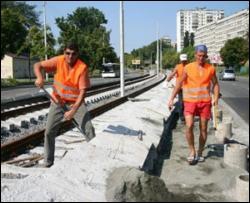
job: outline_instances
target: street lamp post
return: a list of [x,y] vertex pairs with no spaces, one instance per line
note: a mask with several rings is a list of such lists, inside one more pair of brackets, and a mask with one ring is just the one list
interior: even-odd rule
[[[47,42],[46,27],[46,1],[44,1],[44,39],[45,53],[45,60],[47,60]],[[45,75],[46,75],[46,81],[48,81],[49,77],[47,72]]]
[[162,72],[162,37],[160,40],[160,72]]
[[124,95],[124,14],[123,5],[123,1],[120,1],[120,85],[121,97],[125,96]]
[[[103,54],[103,58],[102,63],[105,64],[105,58]],[[103,50],[104,48],[104,32],[103,34]]]
[[156,58],[157,64],[157,78],[159,75],[159,26],[157,22],[157,58],[156,56],[157,60]]

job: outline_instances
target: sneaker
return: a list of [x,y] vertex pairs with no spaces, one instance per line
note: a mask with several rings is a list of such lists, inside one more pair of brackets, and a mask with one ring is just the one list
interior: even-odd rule
[[196,158],[197,161],[200,162],[204,162],[205,160],[205,158],[201,155],[202,156],[197,155]]
[[44,168],[49,168],[54,164],[52,163],[43,163],[42,166]]
[[187,162],[188,160],[189,165],[195,165],[197,162],[195,155],[193,156],[191,156],[187,157]]

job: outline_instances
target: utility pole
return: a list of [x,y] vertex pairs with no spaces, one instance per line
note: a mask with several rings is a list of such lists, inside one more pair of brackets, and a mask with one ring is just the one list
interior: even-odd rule
[[160,72],[162,72],[162,37],[160,40]]
[[151,54],[151,63],[150,70],[152,70],[152,51]]
[[125,96],[124,95],[124,14],[123,5],[123,1],[120,1],[120,87],[121,97]]
[[[47,60],[47,42],[46,27],[46,1],[44,1],[44,39],[45,53],[45,60]],[[48,81],[49,77],[47,72],[45,75],[46,75],[46,81]]]
[[[101,63],[105,64],[105,57],[103,55],[103,62]],[[104,32],[103,34],[103,49],[104,47]]]
[[159,25],[157,22],[157,58],[156,56],[157,60],[156,58],[157,64],[157,78],[159,75]]

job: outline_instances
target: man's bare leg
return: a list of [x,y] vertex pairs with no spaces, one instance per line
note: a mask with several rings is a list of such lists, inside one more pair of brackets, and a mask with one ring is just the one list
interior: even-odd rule
[[201,116],[199,124],[200,130],[199,144],[199,148],[197,152],[199,156],[202,156],[202,151],[203,153],[204,148],[207,138],[207,128],[208,120],[206,118],[202,118]]
[[189,157],[190,156],[195,156],[196,151],[195,153],[194,138],[193,130],[194,124],[194,116],[192,115],[187,115],[189,116],[185,116],[186,126],[186,137],[190,151]]

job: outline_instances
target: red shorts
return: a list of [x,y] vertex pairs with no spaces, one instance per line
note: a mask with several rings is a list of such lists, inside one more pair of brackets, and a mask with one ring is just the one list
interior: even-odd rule
[[211,102],[184,102],[184,116],[192,115],[194,116],[198,116],[202,118],[208,119],[208,121],[211,117]]

